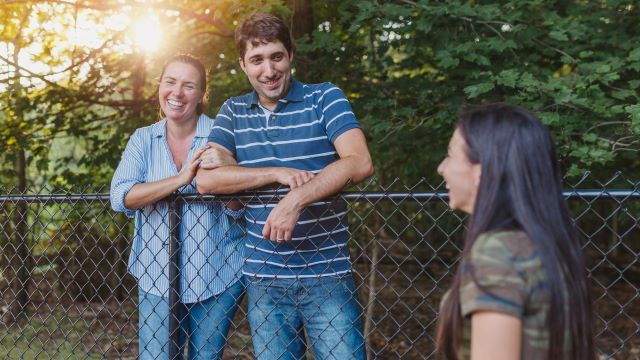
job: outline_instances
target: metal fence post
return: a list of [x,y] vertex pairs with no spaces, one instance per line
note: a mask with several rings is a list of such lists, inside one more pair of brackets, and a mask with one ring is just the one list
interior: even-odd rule
[[180,345],[179,347],[180,336],[179,305],[180,283],[180,272],[179,268],[180,254],[180,243],[181,199],[172,196],[169,202],[169,246],[168,250],[169,262],[169,294],[168,298],[169,308],[169,343],[168,345],[169,359],[179,359]]

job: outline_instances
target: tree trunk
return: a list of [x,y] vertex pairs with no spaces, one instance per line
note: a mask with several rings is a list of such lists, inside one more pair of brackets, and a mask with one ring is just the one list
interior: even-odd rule
[[[310,0],[287,0],[287,6],[291,9],[293,14],[290,21],[289,25],[293,38],[296,43],[299,43],[304,35],[308,35],[310,41],[314,29],[313,14]],[[296,71],[296,78],[298,78],[305,82],[318,82],[323,80],[321,79],[313,79],[312,75],[310,71],[313,57],[311,53],[305,56],[296,54],[294,58]]]
[[[29,246],[28,221],[27,217],[28,213],[28,205],[24,202],[17,202],[13,222],[15,226],[14,239],[14,244],[15,254],[13,263],[14,273],[13,292],[15,296],[15,300],[11,304],[11,314],[16,321],[24,317],[29,301],[28,290],[32,268],[31,256]],[[19,194],[24,194],[26,190],[26,158],[24,149],[19,149],[16,154],[15,168],[18,180],[17,189]]]
[[[29,231],[27,215],[29,205],[23,201],[17,201],[15,205],[15,211],[10,215],[13,226],[13,249],[14,253],[8,256],[12,259],[12,290],[15,298],[8,300],[9,310],[5,317],[5,321],[14,321],[23,318],[28,304],[28,288],[32,268],[29,244]],[[18,195],[25,193],[27,182],[25,145],[18,140],[15,149],[15,157],[14,168],[17,179],[16,190]],[[11,69],[14,77],[9,83],[9,100],[11,104],[15,97],[21,96],[22,86],[20,82],[20,69],[15,65]],[[19,64],[19,55],[24,44],[19,41],[19,34],[12,41],[14,47],[12,58],[14,64]],[[20,32],[26,27],[31,11],[30,6],[20,20],[18,27]],[[15,117],[23,121],[23,111],[29,111],[29,109],[15,108]],[[21,130],[17,130],[14,136],[18,139],[25,137]]]
[[372,353],[371,336],[370,336],[376,299],[377,280],[378,264],[380,253],[379,236],[382,235],[382,231],[380,224],[380,219],[378,215],[375,220],[375,223],[373,228],[374,232],[374,237],[370,246],[370,263],[368,281],[368,293],[364,327],[364,335],[366,344],[367,359],[373,359]]
[[307,34],[311,35],[313,28],[313,14],[310,0],[287,0],[287,5],[292,9],[293,15],[289,26],[295,40]]
[[142,106],[144,106],[144,96],[143,92],[146,79],[145,72],[145,59],[144,54],[134,53],[135,61],[133,74],[132,87],[132,95],[134,103],[134,110],[132,116],[139,122],[142,112]]

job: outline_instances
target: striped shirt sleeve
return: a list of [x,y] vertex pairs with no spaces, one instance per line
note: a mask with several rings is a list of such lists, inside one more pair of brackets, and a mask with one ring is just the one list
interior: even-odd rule
[[216,143],[223,146],[231,152],[236,157],[236,151],[234,131],[233,120],[234,115],[230,107],[231,100],[227,100],[222,106],[215,119],[214,124],[208,137],[208,141]]
[[119,164],[113,176],[111,183],[110,196],[110,200],[113,210],[120,212],[124,212],[128,217],[133,217],[137,209],[130,209],[125,206],[124,199],[133,186],[139,183],[144,183],[146,178],[145,169],[145,160],[143,144],[143,137],[139,128],[130,138],[124,151]]
[[332,144],[342,134],[347,131],[356,128],[361,128],[353,112],[352,108],[343,91],[333,84],[327,83],[328,86],[321,96],[320,102],[322,121],[327,135]]

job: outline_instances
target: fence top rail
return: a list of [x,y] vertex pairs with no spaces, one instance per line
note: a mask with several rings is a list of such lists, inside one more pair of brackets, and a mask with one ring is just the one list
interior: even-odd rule
[[[109,193],[99,193],[97,194],[20,194],[0,195],[0,204],[11,203],[71,203],[84,202],[88,203],[99,202],[104,203],[109,202]],[[436,199],[448,201],[448,193],[436,191],[430,192],[395,192],[373,191],[349,191],[340,193],[340,198],[353,202],[361,201],[398,200],[430,201]],[[581,190],[573,189],[562,192],[566,200],[577,199],[588,200],[605,199],[640,199],[640,189],[585,189]],[[234,199],[272,202],[281,199],[285,193],[268,194],[250,193],[239,193],[241,194],[220,196],[212,195],[183,195],[175,194],[168,200],[196,202],[202,201],[206,202],[216,200],[230,200]]]

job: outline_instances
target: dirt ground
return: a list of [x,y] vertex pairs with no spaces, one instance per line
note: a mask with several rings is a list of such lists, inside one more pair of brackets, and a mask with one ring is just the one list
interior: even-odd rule
[[[45,276],[36,276],[32,279],[31,300],[27,318],[13,323],[6,318],[0,325],[0,344],[5,350],[4,357],[19,359],[94,359],[135,359],[137,352],[137,316],[133,288],[129,288],[125,298],[119,301],[113,296],[107,296],[105,301],[76,301],[68,296],[62,296],[49,285],[57,283],[50,272]],[[410,263],[394,264],[387,261],[377,268],[373,302],[368,302],[369,265],[356,263],[355,279],[359,287],[359,298],[365,307],[372,306],[369,319],[370,331],[367,337],[371,357],[377,359],[433,359],[434,333],[438,305],[444,289],[448,287],[442,264],[434,261],[428,267]],[[608,262],[601,262],[592,273],[592,293],[595,312],[595,325],[596,343],[602,359],[640,359],[640,265],[634,262],[621,271],[618,265]],[[246,298],[234,321],[224,359],[253,359],[247,321],[246,323]],[[6,312],[13,291],[0,281],[0,308]]]

